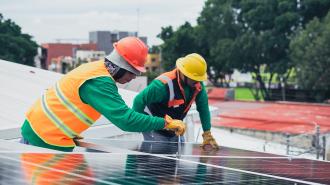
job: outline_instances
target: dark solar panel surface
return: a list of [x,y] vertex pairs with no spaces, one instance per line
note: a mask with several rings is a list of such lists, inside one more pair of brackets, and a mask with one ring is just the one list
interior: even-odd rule
[[[158,154],[163,154],[167,155],[176,154],[178,150],[178,143],[174,142],[171,143],[167,142],[149,142],[145,141],[127,140],[100,139],[85,139],[86,142],[96,144],[100,146],[108,146],[121,148],[129,150],[149,153]],[[287,157],[278,155],[251,151],[232,148],[225,147],[221,147],[219,151],[211,150],[210,148],[206,148],[206,150],[201,150],[200,145],[193,143],[181,143],[181,155],[196,155],[201,156],[205,155],[210,156],[234,156],[257,157],[271,157],[269,158],[276,157]]]
[[[181,160],[212,165],[225,168],[242,170],[245,172],[253,172],[262,174],[266,174],[271,176],[282,177],[286,179],[294,179],[313,183],[312,182],[324,184],[330,184],[330,162],[305,159],[296,157],[291,157],[265,153],[222,147],[217,151],[212,150],[209,148],[202,150],[198,144],[188,143],[181,144]],[[140,152],[169,156],[175,158],[178,150],[178,143],[148,142],[127,140],[129,141],[111,140],[103,139],[105,140],[89,140],[89,142],[100,144],[103,146],[112,146],[124,148]]]
[[305,181],[322,183],[326,184],[330,184],[330,163],[318,161],[304,159],[294,158],[291,159],[287,158],[243,158],[245,157],[238,158],[234,158],[226,157],[228,158],[216,157],[188,157],[182,156],[181,158],[186,160],[193,161],[203,162],[204,163],[209,164],[247,171],[260,173],[283,177],[293,179],[297,179]]
[[168,158],[162,156],[125,154],[111,153],[85,153],[81,154],[67,153],[5,153],[0,153],[0,183],[3,184],[95,184],[206,184],[204,183],[213,184],[299,184],[292,180],[282,179],[256,174],[221,168],[213,166]]

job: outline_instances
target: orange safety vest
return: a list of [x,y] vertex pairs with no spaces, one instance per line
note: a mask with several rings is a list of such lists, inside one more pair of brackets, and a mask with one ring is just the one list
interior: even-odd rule
[[188,97],[185,97],[185,93],[180,81],[179,72],[176,68],[174,70],[164,73],[157,77],[156,79],[160,81],[167,86],[168,98],[165,102],[153,103],[145,107],[144,111],[149,114],[160,117],[164,117],[165,115],[169,115],[174,119],[178,119],[183,120],[185,117],[196,97],[201,90],[201,82],[197,83],[193,89],[194,91],[190,101],[187,101]]
[[63,147],[74,147],[75,145],[73,139],[93,124],[101,115],[94,108],[87,104],[83,103],[79,95],[79,88],[87,80],[103,76],[112,78],[106,68],[103,60],[84,64],[73,70],[64,76],[57,82],[55,86],[46,91],[41,98],[39,98],[26,114],[26,116],[34,131],[42,140],[48,144]]

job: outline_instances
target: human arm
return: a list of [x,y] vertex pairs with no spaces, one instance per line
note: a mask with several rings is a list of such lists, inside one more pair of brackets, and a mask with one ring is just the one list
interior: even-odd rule
[[165,122],[163,118],[149,116],[136,112],[128,107],[118,92],[118,89],[115,83],[111,78],[107,77],[98,77],[87,81],[81,86],[79,90],[79,94],[83,102],[90,105],[109,120],[115,125],[121,129],[125,131],[140,132],[145,131],[158,130],[164,128]]
[[115,125],[124,131],[139,132],[155,130],[159,130],[165,128],[176,131],[177,134],[182,135],[185,130],[185,126],[183,122],[179,120],[175,120],[156,117],[146,115],[135,111],[129,108],[124,101],[118,92],[118,88],[113,80],[107,77],[98,77],[87,81],[81,86],[79,90],[79,94],[83,102],[90,105],[109,120]]
[[143,113],[146,106],[151,104],[154,103],[158,103],[166,100],[167,97],[168,99],[168,94],[166,88],[166,87],[161,81],[157,80],[153,80],[151,83],[136,96],[133,103],[133,110],[137,111],[138,112]]
[[196,99],[196,104],[197,110],[199,113],[204,133],[202,134],[203,140],[201,147],[205,148],[207,145],[211,145],[213,149],[219,149],[219,146],[216,141],[212,135],[210,130],[211,128],[211,119],[208,102],[208,98],[206,90],[204,85],[202,83],[202,88],[200,92],[197,96]]
[[207,131],[209,131],[211,128],[211,119],[209,107],[208,102],[208,98],[206,90],[204,85],[202,83],[202,87],[201,90],[197,96],[196,97],[196,101],[195,99],[197,111],[199,112],[199,114],[202,126],[204,132]]

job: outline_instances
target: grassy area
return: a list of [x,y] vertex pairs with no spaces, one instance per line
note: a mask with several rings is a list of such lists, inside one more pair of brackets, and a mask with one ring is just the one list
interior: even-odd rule
[[238,87],[236,88],[235,89],[235,100],[245,100],[254,101],[255,99],[249,88]]

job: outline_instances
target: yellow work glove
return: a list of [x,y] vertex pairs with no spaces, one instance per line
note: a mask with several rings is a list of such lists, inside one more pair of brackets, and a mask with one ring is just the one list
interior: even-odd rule
[[185,132],[186,127],[184,123],[180,120],[172,119],[170,116],[166,115],[165,118],[165,129],[173,131],[177,136],[181,135],[182,136]]
[[203,142],[201,146],[202,148],[203,146],[204,150],[207,145],[211,145],[213,149],[214,149],[218,150],[219,148],[219,146],[216,141],[213,137],[210,131],[205,131],[202,135],[203,138]]

